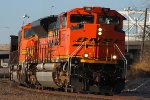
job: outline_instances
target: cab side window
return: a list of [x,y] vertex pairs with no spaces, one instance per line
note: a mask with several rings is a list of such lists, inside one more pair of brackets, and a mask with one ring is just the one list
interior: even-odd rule
[[24,38],[28,38],[35,35],[35,32],[31,30],[27,29],[25,29],[24,32]]

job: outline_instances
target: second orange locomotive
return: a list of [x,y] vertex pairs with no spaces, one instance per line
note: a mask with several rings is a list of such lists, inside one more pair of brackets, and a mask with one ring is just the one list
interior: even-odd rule
[[60,88],[66,90],[71,89],[78,92],[81,91],[102,92],[104,90],[118,93],[124,88],[126,73],[126,61],[124,57],[125,47],[125,34],[123,30],[122,31],[124,17],[116,11],[108,8],[94,7],[85,7],[81,8],[77,8],[67,12],[61,14],[56,16],[52,15],[48,17],[37,20],[27,25],[23,26],[18,36],[18,58],[18,62],[14,63],[11,59],[11,79],[16,81],[22,84],[26,84],[32,86],[39,86],[55,88]]

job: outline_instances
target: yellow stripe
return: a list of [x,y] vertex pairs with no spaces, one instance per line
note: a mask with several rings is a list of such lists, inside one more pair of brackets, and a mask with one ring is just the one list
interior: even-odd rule
[[26,50],[22,50],[22,55],[26,55],[27,53],[27,51]]
[[117,62],[115,61],[108,61],[96,60],[83,59],[79,60],[83,63],[95,63],[108,64],[117,64]]

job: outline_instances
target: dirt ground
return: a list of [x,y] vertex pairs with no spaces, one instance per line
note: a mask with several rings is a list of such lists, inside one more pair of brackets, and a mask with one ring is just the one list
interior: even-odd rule
[[[28,91],[24,91],[17,88],[16,85],[9,81],[0,81],[0,100],[91,100],[91,98],[75,98],[64,96],[58,96],[46,94],[38,93],[36,91],[36,93]],[[129,80],[126,84],[126,89],[125,89],[126,91],[118,95],[121,96],[136,96],[144,98],[149,98],[150,100],[150,78],[135,78],[131,80]]]
[[[59,96],[48,95],[48,94],[35,93],[28,91],[23,91],[19,89],[13,84],[11,83],[13,82],[9,82],[3,81],[4,82],[0,82],[0,100],[85,100],[84,98],[74,98],[62,96],[57,97]],[[87,100],[89,99],[85,99]]]

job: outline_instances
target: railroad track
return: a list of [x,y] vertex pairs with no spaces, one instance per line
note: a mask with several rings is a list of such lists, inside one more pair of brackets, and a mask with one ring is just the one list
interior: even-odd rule
[[84,98],[86,100],[132,100],[130,99],[135,100],[149,100],[150,98],[146,98],[134,96],[122,96],[116,95],[110,96],[94,94],[90,94],[86,93],[87,94],[83,93],[75,93],[67,92],[53,91],[48,90],[36,89],[29,88],[18,85],[17,87],[22,91],[26,91],[33,92],[38,94],[38,93],[42,94],[46,94],[54,96],[65,96],[73,98]]
[[[146,98],[137,96],[131,96],[132,94],[132,92],[127,92],[127,91],[122,94],[124,95],[115,95],[111,96],[91,94],[85,93],[87,94],[83,93],[78,93],[62,92],[54,90],[53,91],[51,90],[43,90],[42,88],[40,89],[35,89],[22,86],[16,84],[11,81],[10,81],[7,79],[3,80],[5,79],[0,79],[0,84],[5,87],[9,88],[7,89],[11,88],[11,90],[8,90],[4,92],[1,95],[0,93],[0,98],[5,94],[7,94],[8,99],[10,99],[9,96],[12,97],[14,97],[15,95],[15,99],[16,100],[29,100],[27,99],[22,99],[22,97],[26,98],[30,98],[26,96],[34,96],[32,100],[34,100],[35,97],[36,99],[36,100],[60,100],[57,98],[65,98],[61,100],[71,100],[69,99],[74,100],[150,100],[150,98]],[[48,97],[48,99],[46,99],[44,97],[43,95],[49,96]],[[130,96],[128,95],[125,94],[130,94]],[[40,95],[39,96],[35,96],[36,95]],[[39,98],[40,97],[40,99],[38,99],[36,98]],[[16,99],[16,98],[20,98],[18,99]],[[9,85],[11,86],[6,86]],[[44,99],[41,99],[42,98],[44,98]],[[13,98],[12,100],[14,100]],[[29,95],[26,95],[27,94]],[[52,99],[49,99],[50,98]]]

